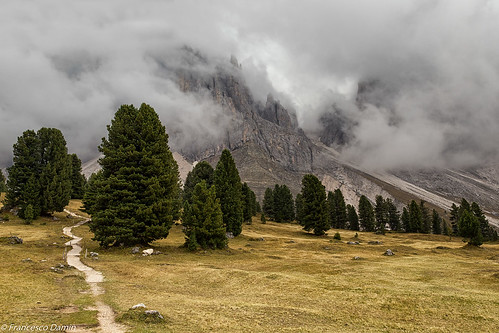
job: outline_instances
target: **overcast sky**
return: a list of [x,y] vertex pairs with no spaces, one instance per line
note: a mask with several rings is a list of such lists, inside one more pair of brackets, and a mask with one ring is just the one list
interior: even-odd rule
[[[264,99],[268,92],[273,92],[297,111],[299,122],[308,131],[317,130],[317,118],[333,104],[340,105],[355,125],[352,129],[355,139],[344,153],[346,157],[374,167],[413,166],[463,166],[497,154],[499,141],[499,42],[499,1],[461,0],[267,1],[175,1],[153,0],[131,1],[121,0],[95,1],[35,1],[1,0],[0,6],[0,165],[5,166],[11,162],[12,145],[24,130],[51,126],[61,129],[66,137],[70,151],[78,153],[84,161],[95,156],[97,147],[118,105],[147,102],[155,108],[168,128],[181,136],[190,133],[203,133],[203,137],[217,137],[221,122],[218,107],[206,99],[182,95],[168,75],[161,74],[155,59],[162,59],[173,68],[179,64],[179,49],[185,44],[199,50],[209,58],[223,60],[235,55],[243,65],[243,72],[257,99]],[[368,105],[360,111],[354,103],[358,81],[377,79],[391,93],[380,97],[383,105]]]

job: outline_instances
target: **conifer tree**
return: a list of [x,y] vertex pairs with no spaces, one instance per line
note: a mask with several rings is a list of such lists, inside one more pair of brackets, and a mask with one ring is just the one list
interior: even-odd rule
[[346,205],[342,191],[339,188],[334,191],[334,196],[336,211],[336,221],[335,219],[336,224],[336,228],[342,229],[346,229],[347,220],[347,216]]
[[261,217],[261,222],[262,224],[266,224],[266,220],[265,213],[262,212]]
[[285,185],[280,185],[276,184],[272,193],[273,201],[273,205],[272,209],[274,220],[277,222],[290,222],[295,219],[294,206],[294,202],[293,197],[289,188]]
[[296,220],[301,226],[301,224],[303,220],[303,199],[301,193],[298,193],[295,198],[295,214]]
[[27,130],[19,137],[13,147],[13,165],[8,168],[9,177],[7,183],[7,187],[6,202],[9,207],[20,207],[19,216],[24,219],[24,210],[30,203],[33,208],[33,220],[39,216],[41,211],[39,198],[40,194],[39,174],[41,169],[40,164],[40,141],[34,130]]
[[425,201],[421,199],[420,203],[420,207],[422,219],[421,227],[420,232],[423,233],[427,234],[431,233],[432,224],[431,219],[428,208],[425,205]]
[[2,170],[0,170],[0,193],[2,192],[6,192],[7,189],[6,184],[6,180]]
[[404,207],[403,210],[401,217],[401,221],[403,228],[405,232],[411,232],[411,223],[409,211],[407,207]]
[[385,202],[387,208],[388,218],[388,223],[389,225],[391,230],[395,231],[399,231],[401,229],[400,224],[400,215],[395,205],[391,199],[387,198]]
[[85,176],[82,173],[81,161],[75,153],[70,155],[72,166],[71,181],[72,185],[71,192],[71,199],[83,199],[84,193],[86,182]]
[[479,246],[483,243],[483,239],[482,234],[480,228],[480,223],[477,217],[473,213],[466,209],[463,209],[458,221],[460,234],[463,237],[470,239],[468,244],[472,245]]
[[243,211],[243,220],[246,222],[251,222],[251,218],[255,215],[256,211],[256,197],[254,193],[247,184],[246,182],[242,184],[242,189]]
[[90,228],[95,234],[94,240],[99,241],[101,246],[147,244],[154,240],[167,237],[173,221],[180,217],[180,183],[178,167],[168,146],[168,136],[154,109],[145,103],[138,109],[131,105],[124,105],[120,107],[108,128],[108,138],[103,138],[99,150],[104,155],[99,161],[103,171],[91,182],[89,192],[84,201],[85,206],[92,214],[92,221]]
[[36,219],[41,214],[47,214],[57,211],[62,211],[69,201],[71,192],[71,159],[67,153],[66,142],[60,130],[53,128],[41,128],[37,133],[32,130],[25,131],[14,145],[13,156],[13,164],[9,169],[9,179],[7,183],[7,205],[12,207],[19,206],[19,217],[24,218],[24,211],[28,205],[32,205],[32,218]]
[[204,180],[208,189],[213,183],[213,179],[214,169],[209,163],[205,161],[201,161],[194,166],[193,170],[188,173],[184,186],[183,193],[183,197],[184,201],[190,201],[190,197],[192,192],[197,184]]
[[63,211],[65,206],[68,204],[71,197],[71,190],[72,186],[71,179],[72,163],[70,155],[67,152],[66,142],[61,131],[54,128],[42,128],[36,133],[40,141],[41,163],[40,162],[41,171],[39,180],[40,182],[41,198],[41,212]]
[[442,234],[442,219],[438,213],[435,209],[433,209],[432,216],[432,225],[433,233],[436,234]]
[[360,198],[359,203],[359,207],[358,212],[360,225],[363,229],[364,231],[368,231],[370,232],[375,231],[375,219],[374,210],[372,205],[368,199],[363,194]]
[[264,197],[262,205],[262,209],[265,214],[267,218],[273,219],[274,215],[273,211],[274,203],[274,194],[272,189],[268,187],[265,191]]
[[459,209],[455,203],[452,203],[451,209],[450,212],[450,220],[451,224],[452,232],[454,235],[458,235],[458,221]]
[[223,220],[227,232],[231,232],[235,236],[239,235],[242,231],[243,213],[242,193],[241,189],[242,187],[240,177],[235,163],[229,150],[225,149],[222,154],[214,172],[214,183],[216,187],[217,194],[217,198],[219,198],[223,214]]
[[334,197],[334,193],[332,191],[328,191],[327,194],[327,205],[329,217],[330,228],[336,228],[336,201]]
[[196,185],[191,193],[190,200],[185,202],[184,211],[182,219],[182,223],[186,237],[186,245],[190,250],[194,250],[200,247],[203,249],[221,249],[226,247],[227,243],[226,231],[223,222],[223,216],[219,200],[216,196],[216,191],[215,186],[211,186],[208,190],[206,186],[206,181],[203,180]]
[[360,229],[359,223],[359,219],[356,211],[354,206],[353,206],[349,204],[349,205],[346,206],[347,210],[347,216],[349,225],[349,229],[352,230],[359,231]]
[[301,194],[302,198],[302,209],[300,220],[300,224],[307,232],[312,230],[315,235],[324,235],[329,228],[328,213],[325,188],[317,177],[311,174],[308,174],[303,177]]
[[33,207],[31,204],[28,204],[25,209],[24,212],[24,220],[25,224],[29,224],[28,225],[32,223],[33,217],[34,216]]
[[423,218],[421,210],[420,205],[417,204],[415,200],[412,200],[408,207],[409,215],[409,230],[406,231],[416,233],[420,232],[422,228]]
[[385,227],[388,222],[388,213],[384,198],[380,195],[375,196],[375,206],[374,208],[376,224],[375,225],[376,232],[379,233],[384,234],[385,232]]

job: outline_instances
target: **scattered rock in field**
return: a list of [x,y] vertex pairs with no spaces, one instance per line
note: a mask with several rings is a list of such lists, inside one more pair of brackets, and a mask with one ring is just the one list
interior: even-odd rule
[[165,318],[156,310],[147,310],[143,312],[148,316],[159,319],[163,320]]
[[63,270],[60,268],[56,267],[52,267],[50,268],[53,272],[61,274],[62,272],[63,274]]
[[20,260],[23,262],[32,262],[31,258],[26,258],[24,259]]
[[347,244],[352,245],[357,245],[361,244],[357,241],[350,241],[348,242],[347,243]]
[[133,247],[131,250],[131,253],[134,254],[136,254],[140,252],[140,247],[136,246],[137,247]]
[[144,309],[146,308],[145,304],[141,303],[140,303],[138,304],[137,304],[131,307],[130,309],[133,310],[141,308],[145,308]]
[[66,218],[71,219],[73,218],[73,216],[69,214],[68,215],[67,213]]
[[363,259],[359,256],[355,256],[354,255],[353,260],[360,260]]
[[16,216],[18,215],[18,210],[14,208],[10,210],[11,213]]
[[41,301],[37,301],[36,304],[41,304],[42,302]]
[[449,247],[441,246],[437,246],[436,249],[445,250],[451,249]]
[[368,241],[368,244],[371,245],[380,245],[384,243],[381,241]]
[[94,258],[98,258],[99,257],[99,253],[95,252],[90,252],[90,257]]
[[59,221],[60,219],[54,216],[52,218],[53,221]]
[[232,232],[226,232],[226,237],[230,239],[234,238],[234,236]]
[[155,251],[150,255],[158,255],[163,254],[161,251]]
[[259,237],[255,238],[251,237],[253,238],[249,238],[249,241],[264,241],[266,240],[262,237]]
[[10,241],[10,244],[21,244],[23,243],[23,239],[17,236],[11,236],[9,237]]
[[142,255],[144,256],[148,256],[153,254],[154,252],[155,251],[151,248],[152,249],[147,249],[142,251]]
[[293,240],[289,240],[287,241],[285,242],[287,243],[297,243]]
[[324,250],[330,250],[331,248],[326,246],[325,245]]
[[394,254],[391,249],[387,249],[384,254],[384,255],[389,256],[393,256]]
[[47,262],[47,259],[43,259],[41,260],[39,261],[41,262]]

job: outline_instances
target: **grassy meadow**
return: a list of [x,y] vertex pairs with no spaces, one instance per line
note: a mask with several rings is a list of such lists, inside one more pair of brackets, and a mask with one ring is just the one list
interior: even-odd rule
[[[106,275],[104,301],[112,306],[119,320],[128,326],[131,332],[450,332],[499,332],[499,244],[486,244],[479,248],[466,247],[460,238],[444,236],[392,233],[385,236],[359,232],[357,239],[354,232],[340,230],[341,241],[333,240],[334,231],[330,229],[329,236],[317,237],[306,233],[296,224],[261,223],[255,218],[252,225],[244,225],[242,236],[230,240],[228,250],[189,252],[181,246],[184,240],[181,225],[173,226],[167,239],[154,242],[151,246],[164,254],[145,257],[131,254],[129,248],[100,249],[85,225],[72,231],[83,238],[87,250],[99,252],[99,260],[83,259],[88,264]],[[77,222],[61,217],[61,221],[36,221],[29,227],[14,219],[0,224],[0,237],[16,234],[26,240],[23,245],[0,244],[1,286],[0,323],[49,322],[96,325],[95,313],[88,309],[93,301],[85,292],[87,288],[78,272],[69,269],[62,274],[52,273],[49,268],[61,260],[63,250],[62,227]],[[145,303],[149,309],[158,310],[166,319],[164,323],[146,323],[130,319],[128,309],[136,303]],[[385,249],[391,249],[396,255],[384,256]],[[33,263],[22,263],[22,258],[33,258]],[[369,245],[368,241],[382,241],[382,245]],[[78,209],[79,202],[72,202],[71,210]],[[346,241],[360,241],[360,245],[349,245]],[[65,308],[75,309],[72,313],[63,313]]]

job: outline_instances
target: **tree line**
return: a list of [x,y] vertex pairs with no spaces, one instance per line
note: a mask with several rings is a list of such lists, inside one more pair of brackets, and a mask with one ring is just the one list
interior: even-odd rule
[[[308,174],[303,177],[301,191],[294,199],[288,186],[278,184],[266,189],[261,208],[255,194],[246,183],[242,183],[235,163],[229,151],[224,149],[215,168],[206,162],[197,163],[189,174],[182,189],[177,164],[168,146],[168,135],[157,114],[151,106],[143,103],[138,109],[131,105],[120,106],[108,128],[108,135],[98,147],[103,156],[99,161],[102,170],[91,176],[87,184],[81,172],[81,162],[75,154],[68,154],[64,137],[58,129],[43,128],[36,132],[32,130],[25,131],[14,144],[13,165],[8,169],[9,177],[6,186],[6,205],[19,208],[19,216],[29,222],[41,215],[63,210],[71,198],[83,198],[84,208],[92,217],[90,229],[101,246],[147,244],[154,240],[167,237],[174,221],[181,219],[186,240],[185,244],[189,249],[206,248],[225,248],[228,238],[239,235],[244,221],[251,223],[252,217],[262,210],[261,221],[265,222],[267,217],[277,222],[290,222],[295,220],[307,231],[321,236],[330,228],[359,230],[384,234],[387,228],[393,231],[460,235],[469,238],[471,244],[478,245],[485,240],[497,240],[497,233],[489,224],[478,204],[463,200],[460,206],[452,205],[450,228],[436,210],[430,211],[425,202],[411,201],[400,213],[392,200],[378,195],[372,204],[366,196],[361,195],[357,208],[346,203],[341,189],[327,192],[316,175]],[[0,188],[6,182],[0,171]]]

